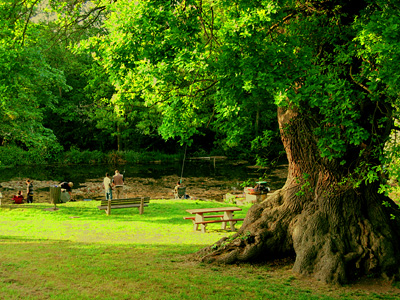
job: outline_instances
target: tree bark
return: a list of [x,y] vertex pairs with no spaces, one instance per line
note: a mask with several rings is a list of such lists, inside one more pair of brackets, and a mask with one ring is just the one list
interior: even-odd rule
[[[396,204],[391,200],[378,192],[379,183],[362,184],[356,188],[352,182],[343,182],[343,178],[348,178],[348,168],[341,167],[337,162],[325,160],[319,157],[316,141],[313,130],[317,125],[311,120],[297,113],[295,109],[279,109],[278,113],[282,139],[286,150],[289,164],[287,180],[283,188],[268,196],[266,200],[251,207],[240,230],[231,238],[223,238],[214,245],[201,250],[195,255],[204,262],[232,263],[274,259],[295,255],[294,272],[305,275],[310,275],[321,281],[343,284],[350,282],[364,275],[375,275],[390,279],[397,278],[400,273],[400,214]],[[349,153],[349,158],[355,157],[355,153]],[[390,206],[381,205],[385,200]]]

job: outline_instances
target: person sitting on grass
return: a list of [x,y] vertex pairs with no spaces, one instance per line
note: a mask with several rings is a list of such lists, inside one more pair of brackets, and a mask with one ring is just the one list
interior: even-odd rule
[[175,188],[174,189],[174,193],[177,194],[178,194],[178,190],[181,186],[181,182],[179,180],[176,184]]
[[[186,188],[181,185],[181,181],[178,181],[174,189],[174,192],[175,198],[186,199],[190,199],[191,197],[187,194],[186,193]],[[181,195],[179,192],[179,191],[182,187],[183,188],[182,191],[183,194]]]
[[23,191],[18,191],[17,195],[14,195],[12,200],[13,200],[15,204],[20,204],[24,203],[23,200],[24,202],[24,198],[22,192]]

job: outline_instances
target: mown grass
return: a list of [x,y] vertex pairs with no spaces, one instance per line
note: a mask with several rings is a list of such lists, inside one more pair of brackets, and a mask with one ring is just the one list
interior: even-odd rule
[[[31,205],[0,207],[0,299],[268,299],[400,299],[394,290],[382,292],[344,287],[332,287],[298,278],[290,271],[291,267],[290,263],[280,265],[266,264],[215,265],[202,263],[190,260],[188,255],[233,233],[219,229],[219,224],[210,224],[208,233],[193,232],[191,222],[182,218],[188,214],[184,210],[191,208],[225,206],[221,203],[185,200],[152,200],[143,215],[139,215],[137,209],[125,209],[113,210],[110,217],[95,207],[100,204],[94,201],[70,203],[59,205],[59,211],[47,211],[51,204],[35,203]],[[249,207],[244,207],[243,211],[235,213],[237,217],[244,217]]]

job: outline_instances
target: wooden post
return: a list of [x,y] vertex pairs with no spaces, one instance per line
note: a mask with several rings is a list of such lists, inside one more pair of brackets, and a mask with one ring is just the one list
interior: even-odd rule
[[50,195],[51,203],[54,204],[54,210],[58,210],[58,208],[56,206],[57,203],[60,203],[61,189],[61,187],[59,187],[53,186],[55,187],[50,187]]
[[139,209],[139,213],[142,214],[143,214],[144,206],[144,197],[141,197],[141,200]]
[[110,215],[111,209],[111,201],[112,200],[108,199],[107,210],[106,211],[107,215]]

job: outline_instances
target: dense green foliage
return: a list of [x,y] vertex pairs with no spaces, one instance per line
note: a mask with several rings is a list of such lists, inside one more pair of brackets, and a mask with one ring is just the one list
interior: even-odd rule
[[191,143],[193,136],[204,133],[204,128],[212,128],[219,143],[230,146],[251,145],[261,153],[267,149],[277,152],[273,142],[276,136],[276,107],[289,107],[309,121],[318,125],[313,133],[318,144],[318,155],[329,164],[348,168],[352,174],[363,180],[377,178],[383,164],[389,164],[388,155],[383,152],[383,145],[387,142],[394,121],[397,117],[398,87],[398,72],[396,68],[400,55],[397,39],[400,18],[397,5],[389,1],[222,1],[120,1],[113,3],[103,2],[109,7],[110,14],[104,25],[109,34],[92,38],[85,46],[108,75],[116,91],[111,102],[118,105],[121,116],[129,114],[131,106],[143,107],[143,112],[151,112],[160,119],[156,129],[165,138],[179,138],[182,143]]
[[[399,18],[395,4],[389,1],[334,1],[321,3],[305,1],[164,1],[76,1],[72,3],[56,0],[48,2],[7,0],[1,2],[1,81],[0,140],[3,153],[12,151],[13,147],[46,154],[40,159],[49,162],[70,149],[107,152],[117,150],[180,152],[185,144],[192,145],[191,151],[202,150],[208,153],[265,157],[279,155],[281,150],[276,119],[277,106],[293,106],[307,118],[322,125],[315,131],[321,157],[346,165],[363,154],[358,149],[374,154],[375,162],[363,162],[365,169],[379,168],[392,153],[383,153],[381,145],[386,142],[393,122],[397,117],[398,76],[396,67],[399,56],[397,41]],[[356,149],[354,157],[344,155]]]
[[53,107],[56,96],[52,93],[52,89],[57,86],[67,89],[65,79],[60,70],[54,68],[47,62],[42,53],[46,41],[43,36],[44,28],[39,24],[28,25],[30,17],[34,14],[35,2],[31,1],[18,2],[14,1],[1,1],[0,6],[1,25],[0,30],[0,63],[1,67],[0,84],[0,116],[1,120],[0,133],[1,145],[16,144],[24,148],[37,147],[49,148],[57,139],[51,130],[43,126],[44,112],[44,107]]
[[[53,156],[60,156],[71,148],[93,151],[133,150],[140,153],[144,149],[152,151],[162,150],[171,153],[182,151],[180,144],[193,144],[192,152],[201,150],[207,153],[235,155],[266,154],[279,151],[281,146],[276,130],[275,107],[262,100],[266,95],[255,96],[239,86],[229,100],[217,90],[221,76],[229,80],[232,74],[224,74],[223,66],[211,69],[206,65],[221,52],[207,43],[193,12],[173,20],[170,12],[159,11],[158,2],[140,2],[138,7],[129,5],[97,1],[28,1],[7,0],[1,2],[0,9],[2,24],[0,37],[1,49],[1,111],[0,142],[3,152],[11,152],[16,147],[30,151],[32,156],[37,152],[48,153],[40,161],[51,162]],[[165,45],[160,34],[160,42],[151,39],[155,29],[162,32],[164,24],[169,18],[175,28],[169,31],[166,39],[170,41]],[[136,20],[136,28],[121,34],[141,9],[148,11],[148,20],[143,24]],[[165,64],[163,68],[155,68],[138,77],[135,72],[147,70],[145,56],[152,59],[158,66]],[[71,51],[75,47],[81,47],[89,37],[96,37],[87,51]],[[165,86],[152,86],[153,74],[158,76],[158,83],[164,80]],[[136,38],[142,39],[140,48],[133,45],[137,42],[130,36],[137,33]],[[172,54],[164,63],[161,58],[167,51]],[[234,104],[236,95],[240,97],[243,105]],[[218,92],[222,103],[215,102],[215,96]],[[272,144],[275,148],[266,151],[264,146]],[[115,18],[128,23],[114,23]],[[126,35],[130,41],[119,42]],[[231,64],[229,54],[224,64]],[[209,11],[211,7],[206,3],[205,9]],[[182,85],[182,89],[176,89],[176,84]],[[164,102],[167,93],[171,99]],[[182,42],[181,37],[185,35],[187,40]],[[122,10],[116,16],[115,9]],[[180,49],[177,55],[172,49]],[[152,14],[159,15],[153,20]]]
[[[135,2],[120,1],[110,5],[111,15],[104,25],[110,33],[100,37],[92,38],[91,43],[86,46],[92,53],[94,58],[104,69],[117,90],[111,102],[118,104],[120,116],[129,116],[131,107],[137,107],[135,114],[141,117],[143,128],[151,129],[151,124],[157,124],[156,129],[165,139],[178,138],[182,144],[193,142],[196,135],[204,135],[207,128],[215,132],[216,143],[222,147],[239,147],[241,151],[249,151],[252,146],[260,154],[267,152],[268,146],[275,146],[268,150],[277,152],[276,143],[277,138],[276,109],[272,95],[267,90],[273,88],[266,79],[269,68],[263,61],[270,54],[263,50],[265,41],[261,36],[249,39],[242,39],[240,34],[231,36],[232,30],[244,15],[237,14],[234,7],[225,6],[224,2],[186,2],[178,3],[167,1]],[[150,124],[148,117],[143,117],[150,112],[159,119]],[[238,41],[244,45],[238,46]]]

